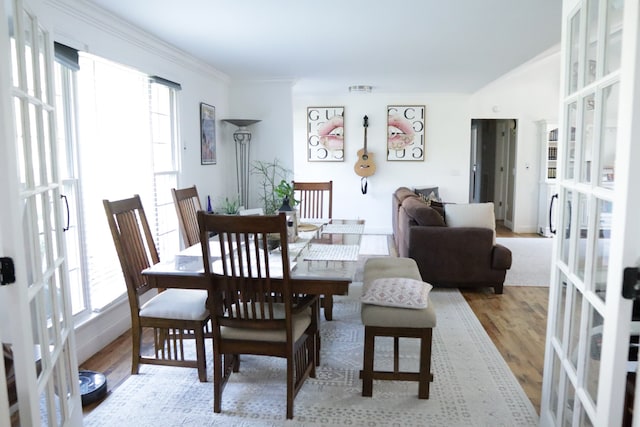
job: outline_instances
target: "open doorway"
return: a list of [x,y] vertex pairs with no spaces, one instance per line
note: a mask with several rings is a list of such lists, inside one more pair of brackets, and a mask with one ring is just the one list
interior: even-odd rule
[[517,121],[513,119],[471,119],[471,141],[469,203],[493,202],[496,221],[513,231],[514,211],[515,168],[516,150],[516,131]]

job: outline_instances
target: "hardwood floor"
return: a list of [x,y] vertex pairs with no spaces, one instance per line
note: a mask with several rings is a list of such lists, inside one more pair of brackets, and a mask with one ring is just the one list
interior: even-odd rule
[[503,295],[496,295],[490,288],[463,290],[461,292],[523,388],[539,414],[540,408],[545,345],[548,296],[549,287],[505,286]]

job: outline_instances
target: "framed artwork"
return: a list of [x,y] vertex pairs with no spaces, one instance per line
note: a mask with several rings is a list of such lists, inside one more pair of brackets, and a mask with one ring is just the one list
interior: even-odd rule
[[200,103],[200,116],[201,138],[201,165],[216,164],[216,140],[215,117],[215,107],[204,103]]
[[307,112],[307,141],[308,161],[344,161],[344,106],[338,106],[336,107],[308,107]]
[[389,105],[387,109],[387,160],[392,161],[423,161],[425,157],[425,106],[415,105],[406,106],[398,105]]

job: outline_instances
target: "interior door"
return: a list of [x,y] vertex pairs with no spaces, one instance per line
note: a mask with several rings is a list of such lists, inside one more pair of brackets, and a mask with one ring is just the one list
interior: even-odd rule
[[[0,146],[0,198],[3,208],[0,212],[0,256],[12,258],[15,266],[15,282],[0,287],[0,310],[3,314],[2,341],[10,344],[13,353],[18,402],[10,408],[11,422],[26,426],[79,426],[83,422],[65,256],[60,198],[60,188],[56,166],[53,67],[53,44],[46,24],[40,17],[43,6],[40,0],[2,0],[0,11],[0,122],[3,142]],[[0,424],[9,425],[7,412],[0,411]]]
[[640,90],[638,86],[638,1],[612,0],[565,0],[563,6],[561,104],[560,119],[558,180],[559,200],[557,236],[554,247],[541,411],[541,425],[570,426],[620,426],[622,422],[631,318],[631,302],[621,297],[623,268],[637,264],[640,253],[640,226],[637,221],[640,202],[631,185],[640,182],[638,163],[640,159]]

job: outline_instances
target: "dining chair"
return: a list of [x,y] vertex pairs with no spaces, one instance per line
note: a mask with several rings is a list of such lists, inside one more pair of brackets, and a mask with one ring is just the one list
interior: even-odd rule
[[199,243],[199,232],[196,212],[202,209],[196,186],[195,186],[179,189],[172,188],[171,191],[179,222],[180,231],[186,248]]
[[332,219],[332,181],[324,182],[299,182],[293,181],[293,188],[296,193],[296,198],[300,203],[299,214],[300,218],[321,218]]
[[[290,276],[290,266],[287,245],[282,245],[280,252],[269,254],[267,238],[270,234],[278,234],[282,242],[287,240],[286,214],[262,216],[230,216],[210,214],[200,211],[198,217],[205,274],[211,282],[209,300],[209,310],[212,314],[214,353],[213,360],[214,412],[221,413],[222,392],[232,372],[239,372],[241,354],[273,356],[286,359],[286,419],[293,418],[293,406],[295,397],[308,377],[315,377],[316,355],[315,346],[319,314],[318,297],[314,295],[302,295],[294,292]],[[212,261],[206,237],[212,232],[218,233],[220,257]]]
[[[207,291],[203,290],[171,289],[162,290],[146,302],[142,302],[144,294],[152,290],[147,277],[141,274],[143,270],[159,262],[159,257],[139,195],[135,195],[131,198],[115,201],[103,200],[110,228],[125,280],[131,315],[132,329],[132,374],[138,374],[140,364],[180,366],[197,368],[200,381],[206,382],[205,336],[210,318],[206,305]],[[154,336],[154,356],[143,354],[143,328],[153,328]],[[185,358],[184,339],[195,338],[196,360]]]

